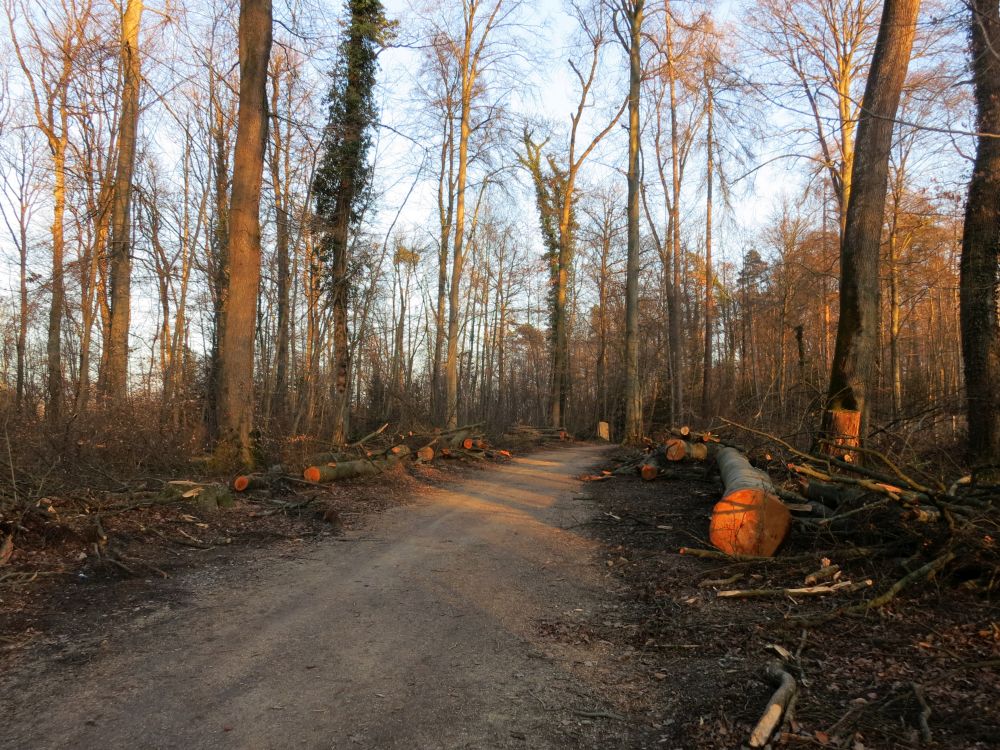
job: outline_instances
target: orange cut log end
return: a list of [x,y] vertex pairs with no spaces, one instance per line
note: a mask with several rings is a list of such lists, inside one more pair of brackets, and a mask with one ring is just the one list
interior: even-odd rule
[[681,461],[687,456],[687,446],[686,441],[676,438],[667,440],[665,453],[668,460],[673,461]]
[[236,477],[233,481],[233,489],[238,492],[242,492],[246,490],[249,486],[250,482],[250,478],[244,475]]
[[319,467],[313,466],[306,468],[303,475],[305,480],[312,482],[319,482],[321,475]]
[[430,446],[426,446],[421,448],[417,452],[417,456],[419,460],[424,461],[431,461],[434,457],[434,448]]
[[710,526],[710,540],[714,546],[727,554],[761,556],[768,557],[773,555],[787,536],[791,525],[791,515],[788,509],[775,497],[759,489],[740,489],[726,494],[713,508]]
[[643,464],[640,470],[641,477],[645,481],[651,481],[656,479],[658,475],[658,470],[655,466],[648,464]]

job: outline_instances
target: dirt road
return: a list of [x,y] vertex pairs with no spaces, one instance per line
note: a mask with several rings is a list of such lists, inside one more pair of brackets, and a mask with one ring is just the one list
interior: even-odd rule
[[539,622],[592,614],[604,601],[593,544],[573,529],[594,511],[579,499],[580,483],[574,478],[600,459],[601,448],[571,447],[516,460],[512,465],[488,469],[385,514],[363,532],[347,539],[305,546],[297,559],[264,560],[254,575],[191,573],[183,583],[191,592],[184,604],[162,606],[109,631],[94,652],[78,660],[56,652],[0,680],[0,748],[532,748],[615,745],[616,720],[608,712],[599,699],[600,648],[552,642],[539,635]]

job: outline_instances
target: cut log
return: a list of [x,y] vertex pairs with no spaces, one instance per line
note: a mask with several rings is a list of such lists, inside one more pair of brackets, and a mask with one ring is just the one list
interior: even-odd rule
[[325,452],[308,456],[303,463],[306,467],[311,466],[333,464],[356,459],[358,455],[352,455],[342,452]]
[[268,484],[267,479],[262,475],[255,474],[251,475],[240,475],[234,478],[232,485],[234,491],[239,492],[243,492],[247,491],[267,488]]
[[693,443],[683,439],[677,438],[673,438],[667,441],[665,449],[665,454],[668,460],[673,461],[681,461],[686,459],[700,461],[706,460],[712,453],[708,444],[699,442]]
[[642,458],[638,466],[638,472],[644,481],[651,481],[659,477],[670,477],[674,476],[671,466],[666,460],[662,450],[654,450]]
[[724,447],[717,451],[716,458],[725,488],[725,494],[713,509],[710,526],[710,540],[715,547],[728,554],[762,556],[772,556],[786,537],[791,525],[791,514],[778,498],[768,475],[752,467],[746,457],[736,449]]
[[416,451],[416,460],[420,462],[429,462],[433,460],[435,456],[435,451],[433,445],[427,445],[420,448]]
[[327,483],[343,479],[365,476],[372,476],[381,472],[383,468],[373,461],[362,459],[309,467],[303,473],[304,479],[311,482],[320,483]]

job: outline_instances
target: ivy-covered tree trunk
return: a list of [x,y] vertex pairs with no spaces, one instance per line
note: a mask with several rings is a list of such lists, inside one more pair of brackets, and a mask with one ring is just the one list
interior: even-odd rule
[[328,271],[328,289],[333,318],[334,365],[332,441],[337,444],[345,442],[347,434],[351,356],[348,326],[348,305],[350,297],[350,234],[359,224],[369,196],[370,174],[368,155],[371,143],[370,131],[378,116],[374,98],[378,50],[390,31],[380,0],[349,0],[347,7],[349,24],[340,46],[329,99],[329,109],[322,160],[313,183],[321,255]]
[[996,0],[971,0],[970,49],[977,117],[978,142],[966,209],[961,261],[960,299],[963,354],[967,399],[970,458],[983,480],[992,483],[1000,481],[1000,160],[1000,59],[1000,3]]

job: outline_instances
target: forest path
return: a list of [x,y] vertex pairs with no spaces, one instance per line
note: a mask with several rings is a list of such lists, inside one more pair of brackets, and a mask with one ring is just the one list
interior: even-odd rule
[[511,465],[490,468],[419,496],[415,504],[389,510],[361,534],[305,547],[302,558],[264,561],[257,575],[226,581],[192,572],[189,600],[144,616],[135,615],[121,632],[111,632],[89,658],[45,657],[0,680],[0,748],[524,748],[614,746],[614,717],[580,718],[580,712],[600,712],[600,673],[610,658],[599,645],[567,644],[539,635],[541,621],[561,622],[599,610],[609,595],[595,559],[596,543],[575,532],[595,511],[580,498],[579,475],[599,461],[608,448],[575,445],[515,459]]

